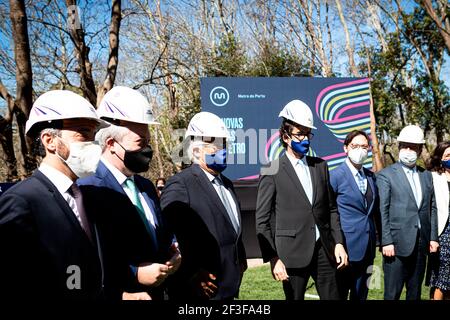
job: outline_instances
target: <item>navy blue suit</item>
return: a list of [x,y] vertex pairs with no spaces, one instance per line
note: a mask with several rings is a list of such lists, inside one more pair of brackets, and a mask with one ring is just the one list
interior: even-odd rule
[[345,242],[350,262],[350,267],[341,271],[340,274],[341,278],[340,285],[342,292],[343,298],[346,298],[350,289],[351,294],[349,298],[358,300],[367,298],[368,289],[366,283],[368,277],[367,268],[372,265],[375,256],[376,242],[376,226],[380,224],[374,221],[379,222],[379,202],[378,191],[374,174],[370,171],[363,168],[367,181],[367,191],[365,195],[362,194],[348,165],[345,161],[338,167],[330,172],[330,182],[335,194],[341,226],[345,238]]
[[[138,212],[134,207],[122,187],[114,176],[102,162],[100,162],[96,171],[95,175],[82,179],[77,180],[79,185],[88,185],[110,189],[114,191],[118,197],[126,198],[131,208],[122,216],[123,220],[131,219],[138,222],[140,226],[135,232],[130,235],[134,240],[133,246],[139,248],[135,250],[135,256],[130,258],[134,261],[164,263],[170,259],[169,249],[173,239],[173,235],[167,231],[165,222],[162,217],[159,202],[155,188],[152,182],[138,175],[134,175],[134,180],[137,187],[142,194],[148,206],[152,207],[155,211],[157,217],[158,223],[156,230],[158,244],[157,245],[158,250],[154,249],[156,246],[152,245],[152,239],[145,226]],[[136,282],[130,291],[140,291],[145,290],[149,291],[153,299],[161,299],[163,287],[149,289],[139,286]],[[118,221],[118,225],[114,227],[120,230],[121,221]],[[142,252],[136,252],[138,250]]]
[[[31,177],[15,185],[0,197],[0,297],[10,300],[44,300],[48,301],[67,300],[95,300],[104,298],[102,275],[104,274],[96,244],[90,242],[71,208],[53,183],[38,169]],[[78,268],[81,282],[80,288],[73,288],[66,284],[73,282],[68,278],[75,273],[73,267]],[[93,211],[86,207],[86,214],[90,215]],[[85,190],[81,190],[83,195],[87,195]]]

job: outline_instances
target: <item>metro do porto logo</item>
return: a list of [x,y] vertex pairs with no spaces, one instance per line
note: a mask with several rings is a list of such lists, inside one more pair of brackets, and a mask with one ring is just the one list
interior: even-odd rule
[[228,103],[229,99],[229,93],[227,89],[221,86],[217,86],[212,89],[210,93],[210,99],[213,104],[220,107],[225,105]]

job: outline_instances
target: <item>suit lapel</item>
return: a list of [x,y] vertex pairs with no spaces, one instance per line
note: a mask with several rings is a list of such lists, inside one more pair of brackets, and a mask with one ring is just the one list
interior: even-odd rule
[[154,213],[156,216],[157,221],[155,221],[158,227],[161,226],[162,220],[157,206],[155,202],[152,198],[148,193],[147,189],[144,186],[142,182],[141,177],[134,175],[134,180],[138,189],[142,194],[147,204]]
[[[354,194],[358,194],[358,199],[362,206],[363,207],[365,207],[365,198],[361,191],[357,185],[354,177],[351,170],[348,166],[346,162],[345,161],[342,165],[345,173],[349,182],[354,193]],[[366,174],[367,180],[369,180],[367,176]]]
[[[283,168],[283,169],[289,178],[295,186],[300,194],[309,205],[311,203],[310,202],[296,173],[291,163],[285,154],[283,156],[280,161]],[[315,187],[313,183],[313,199],[314,197],[315,192],[316,193],[314,189]],[[311,175],[311,180],[312,178],[312,173]]]
[[79,222],[74,213],[67,202],[55,186],[43,173],[38,170],[32,175],[41,182],[48,190],[52,195],[55,202],[60,208],[63,213],[65,218],[72,224],[74,228],[78,229],[79,233],[84,235],[84,237],[88,243],[92,244],[85,232],[82,228]]
[[419,177],[421,192],[422,195],[420,204],[419,209],[421,208],[424,202],[424,196],[425,198],[424,190],[426,190],[426,181],[425,172],[417,167],[417,170]]
[[205,195],[212,195],[206,198],[213,203],[221,214],[225,216],[230,225],[232,230],[235,231],[229,216],[220,198],[212,184],[206,175],[198,165],[194,164],[193,163],[192,168],[196,180],[205,193]]
[[241,214],[239,204],[239,202],[235,194],[230,186],[226,184],[224,184],[227,189],[230,193],[231,194],[234,201],[235,202],[238,215],[239,225],[239,234],[243,233],[242,232],[242,227]]
[[373,180],[373,173],[368,170],[364,168],[364,172],[367,178],[368,184],[369,184],[372,191],[372,201],[368,208],[367,212],[370,213],[374,205],[376,198],[377,192],[375,188],[376,187]]
[[96,176],[99,177],[100,181],[103,181],[103,184],[109,188],[124,195],[126,195],[126,194],[123,188],[111,172],[104,164],[101,160],[96,171]]
[[411,187],[410,183],[403,169],[401,164],[397,162],[393,167],[398,179],[399,185],[403,185],[406,186],[407,189],[412,202],[417,206],[413,191]]

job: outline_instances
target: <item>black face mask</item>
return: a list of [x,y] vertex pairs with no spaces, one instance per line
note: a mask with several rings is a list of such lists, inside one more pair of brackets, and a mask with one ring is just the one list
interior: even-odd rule
[[124,159],[121,159],[126,167],[131,171],[135,173],[145,172],[148,171],[153,154],[153,151],[150,145],[143,148],[135,151],[131,151],[126,149],[119,143],[118,143],[125,151]]

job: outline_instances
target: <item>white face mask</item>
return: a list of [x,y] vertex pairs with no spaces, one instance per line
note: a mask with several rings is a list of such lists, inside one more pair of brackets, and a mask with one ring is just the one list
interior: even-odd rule
[[58,157],[68,166],[77,177],[82,178],[89,176],[95,173],[101,156],[102,150],[98,143],[94,141],[87,142],[73,142],[69,144],[69,148],[70,152],[68,157],[65,161],[57,152]]
[[417,158],[418,156],[416,152],[412,150],[406,149],[401,149],[399,153],[399,159],[404,165],[408,166],[412,166],[416,164]]
[[349,148],[348,151],[348,156],[351,161],[355,164],[361,165],[367,158],[368,156],[368,151],[362,148],[358,148],[354,149]]

